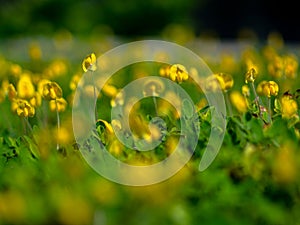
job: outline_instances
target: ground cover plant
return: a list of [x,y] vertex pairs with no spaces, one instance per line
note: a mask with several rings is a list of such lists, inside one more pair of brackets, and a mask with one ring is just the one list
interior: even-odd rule
[[[252,43],[236,53],[237,57],[231,54],[224,54],[216,61],[204,58],[213,73],[204,81],[206,90],[201,90],[195,86],[190,74],[200,72],[179,62],[171,65],[144,63],[133,64],[117,72],[105,85],[101,91],[92,86],[85,86],[85,93],[93,98],[97,96],[96,118],[95,123],[97,131],[94,141],[103,146],[117,159],[132,165],[150,165],[164,159],[170,155],[178,143],[180,135],[180,115],[182,111],[176,111],[173,105],[162,99],[148,97],[132,105],[124,100],[118,93],[125,84],[134,79],[151,75],[167,78],[184,88],[195,102],[195,108],[199,121],[200,131],[195,151],[190,161],[175,175],[163,182],[149,186],[139,187],[126,186],[109,181],[95,172],[86,162],[73,135],[72,118],[72,108],[76,101],[74,94],[83,73],[92,73],[97,70],[96,58],[112,47],[104,40],[100,47],[104,52],[98,52],[99,42],[91,42],[91,51],[81,55],[79,60],[71,60],[72,56],[65,54],[49,60],[41,42],[31,42],[26,48],[27,57],[23,60],[8,59],[4,52],[0,52],[0,116],[0,224],[158,224],[300,224],[299,212],[300,208],[300,156],[299,147],[300,133],[299,106],[300,102],[299,53],[291,51],[280,37],[270,35],[269,39],[263,44]],[[210,167],[203,172],[199,172],[198,167],[211,130],[211,109],[204,95],[205,91],[215,91],[219,86],[222,90],[227,108],[225,137],[220,152]],[[161,139],[161,144],[151,151],[143,152],[128,148],[121,143],[114,133],[112,126],[123,127],[119,120],[110,120],[110,110],[120,104],[127,104],[133,107],[130,113],[129,122],[134,140],[142,138],[149,142]],[[155,79],[144,86],[144,93],[160,92],[163,86]],[[176,93],[169,92],[175,106],[177,103],[184,112],[189,106],[176,97]],[[67,44],[61,40],[53,39],[58,50],[63,51]],[[159,121],[148,126],[150,120],[157,115],[164,119],[165,125]],[[173,40],[184,45],[188,42],[180,40]],[[92,143],[86,143],[86,150]]]

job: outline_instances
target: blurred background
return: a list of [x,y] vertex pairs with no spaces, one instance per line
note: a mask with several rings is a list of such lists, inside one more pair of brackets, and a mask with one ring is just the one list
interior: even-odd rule
[[160,35],[174,24],[183,26],[189,29],[196,35],[219,37],[223,39],[234,39],[238,37],[254,37],[261,40],[266,39],[268,34],[275,31],[280,33],[286,41],[292,42],[296,42],[300,40],[300,31],[298,28],[298,16],[296,2],[290,0],[282,2],[276,3],[270,0],[244,0],[240,1],[236,0],[169,0],[165,1],[159,0],[142,0],[144,1],[130,0],[126,1],[122,0],[87,0],[83,1],[79,0],[0,0],[0,37],[5,38],[38,35],[50,35],[59,30],[68,30],[73,34],[79,36],[86,36],[97,33],[104,33],[127,37],[156,36]]

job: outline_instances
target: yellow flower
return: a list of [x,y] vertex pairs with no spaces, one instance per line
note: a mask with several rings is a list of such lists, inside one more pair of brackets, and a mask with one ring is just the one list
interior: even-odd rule
[[99,124],[105,128],[103,134],[104,132],[104,138],[106,143],[110,143],[114,140],[116,139],[115,136],[113,128],[111,124],[105,120],[101,119],[98,119],[96,123]]
[[97,69],[96,64],[96,55],[93,53],[89,54],[91,55],[86,56],[82,63],[82,68],[84,72],[91,71],[95,71]]
[[47,79],[40,79],[38,82],[37,87],[37,91],[41,94],[39,95],[43,95],[43,93],[44,85],[48,83],[51,83],[51,81]]
[[69,129],[65,126],[61,126],[63,127],[59,127],[61,128],[57,130],[55,128],[55,132],[56,140],[59,142],[57,143],[66,144],[70,143],[71,139],[71,133]]
[[149,129],[148,123],[146,121],[141,115],[135,112],[129,116],[129,125],[131,130],[133,134],[133,137],[137,139],[145,139],[147,140],[150,136],[151,138],[151,133]]
[[113,155],[115,156],[119,156],[123,151],[124,147],[121,142],[117,139],[115,139],[111,142],[113,143],[110,143],[108,147],[108,151]]
[[111,98],[110,104],[112,107],[116,107],[118,105],[123,105],[124,103],[124,96],[125,98],[124,93],[125,92],[121,91],[112,99]]
[[104,94],[112,98],[114,98],[118,93],[118,89],[114,86],[109,84],[105,84],[102,89],[102,92],[104,92]]
[[62,98],[58,98],[54,100],[50,100],[49,102],[49,106],[51,111],[55,111],[58,110],[56,111],[61,112],[65,111],[67,105],[67,101],[64,98],[60,97]]
[[225,92],[232,88],[234,83],[234,81],[231,75],[226,73],[219,73],[214,75],[216,76],[216,77],[219,82],[221,89]]
[[259,95],[263,95],[268,97],[269,99],[272,96],[277,96],[279,91],[279,87],[277,83],[273,81],[262,81],[258,84],[257,88],[257,92]]
[[13,99],[17,97],[17,92],[13,84],[9,84],[8,89],[7,87],[7,92],[9,100],[12,101]]
[[257,72],[256,71],[253,67],[251,68],[246,72],[245,79],[245,83],[252,82],[252,84],[255,80],[257,76]]
[[70,89],[73,91],[76,89],[79,82],[81,78],[82,77],[78,74],[75,74],[72,78],[69,85]]
[[17,113],[18,116],[23,117],[33,117],[35,113],[35,109],[27,100],[21,99],[14,99],[12,103],[12,111],[16,113]]
[[173,81],[178,81],[176,82],[180,83],[188,79],[189,76],[187,71],[185,67],[183,65],[179,64],[175,64],[171,66],[169,72],[169,78]]
[[17,87],[18,97],[24,99],[29,99],[33,97],[35,93],[35,89],[29,74],[25,73],[23,74],[22,74],[17,84]]
[[250,90],[248,85],[243,85],[242,88],[242,92],[245,97],[249,97],[250,95]]
[[282,77],[282,76],[284,72],[284,62],[283,58],[277,55],[273,57],[273,58],[269,63],[267,67],[269,74],[273,77],[278,78]]
[[218,79],[217,80],[217,75],[216,77],[214,73],[213,75],[208,76],[205,80],[205,91],[208,91],[215,92],[221,89],[220,83]]
[[35,92],[35,94],[29,101],[29,102],[33,107],[37,107],[41,106],[42,100],[42,98],[39,92]]
[[287,78],[295,78],[297,74],[298,68],[298,61],[296,56],[294,55],[288,55],[284,57],[284,73]]
[[248,110],[248,106],[246,101],[243,95],[238,91],[232,91],[230,94],[230,100],[233,105],[239,112],[243,113],[247,111]]
[[102,119],[99,119],[98,118],[97,123],[100,122],[104,124],[105,128],[105,129],[109,134],[113,134],[114,132],[111,124],[106,121]]
[[31,43],[29,47],[29,52],[28,52],[31,59],[34,60],[40,60],[42,55],[42,52],[39,44],[37,43]]
[[10,74],[15,77],[19,77],[20,74],[21,76],[22,70],[22,69],[20,65],[16,64],[12,64],[10,67]]
[[63,75],[64,74],[66,74],[67,70],[67,66],[65,62],[61,60],[55,60],[46,68],[45,68],[44,72],[43,72],[46,77],[51,78]]
[[296,116],[297,116],[297,112],[298,108],[297,102],[288,95],[284,95],[281,99],[282,117],[285,118],[290,118]]
[[170,70],[170,66],[163,66],[165,67],[161,67],[159,71],[160,76],[167,77],[169,76]]
[[60,86],[55,82],[50,82],[45,84],[44,83],[42,96],[47,100],[53,100],[58,99],[62,97],[62,90]]

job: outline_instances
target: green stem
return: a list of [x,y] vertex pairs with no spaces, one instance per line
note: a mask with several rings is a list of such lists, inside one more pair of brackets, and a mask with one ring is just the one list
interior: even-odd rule
[[21,117],[20,118],[22,125],[24,134],[27,135],[27,130],[26,125],[25,118]]
[[97,106],[97,98],[96,91],[96,87],[93,75],[93,73],[94,72],[90,71],[92,79],[93,85],[94,96],[95,106],[95,120],[96,122],[98,117]]
[[225,95],[225,99],[227,108],[229,113],[229,117],[232,117],[233,113],[232,112],[232,106],[230,101],[229,98],[228,92],[226,90]]
[[260,119],[261,117],[262,119],[262,114],[259,102],[259,98],[257,94],[255,89],[254,82],[251,82],[251,87],[255,97],[255,102],[258,108],[259,112]]
[[[26,125],[29,129],[32,134],[32,132],[33,130],[30,123],[29,122],[28,117],[24,117],[24,118]],[[26,130],[27,130],[27,129],[26,128]]]
[[60,129],[60,121],[58,108],[58,104],[57,99],[55,99],[56,109],[57,123],[57,150],[61,149],[60,148],[59,141],[58,142],[58,137]]
[[268,98],[268,107],[269,121],[271,125],[272,123],[272,116],[271,103],[271,98],[272,97]]

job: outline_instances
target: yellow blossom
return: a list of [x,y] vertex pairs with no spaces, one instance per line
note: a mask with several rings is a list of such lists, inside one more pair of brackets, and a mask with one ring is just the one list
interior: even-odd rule
[[295,78],[297,76],[298,66],[298,61],[296,56],[294,55],[288,55],[284,57],[284,73],[287,78]]
[[31,59],[36,60],[40,60],[42,55],[42,52],[39,44],[37,43],[31,43],[29,47],[29,52],[28,52]]
[[133,134],[133,137],[139,139],[145,139],[147,140],[151,135],[148,124],[144,118],[139,114],[135,112],[129,116],[129,125]]
[[40,79],[37,84],[37,91],[41,94],[39,95],[43,95],[43,90],[44,92],[43,88],[44,90],[44,85],[48,83],[51,83],[51,81],[47,79]]
[[109,144],[108,149],[108,151],[113,155],[115,156],[119,156],[122,152],[124,148],[124,147],[121,142],[117,139],[116,138]]
[[242,92],[245,97],[249,97],[250,95],[250,90],[248,85],[243,85],[242,88]]
[[123,105],[124,103],[124,93],[125,92],[121,91],[112,99],[111,98],[110,104],[112,107],[116,107],[118,105]]
[[259,95],[263,95],[268,97],[269,99],[272,96],[277,96],[279,91],[279,87],[277,83],[273,81],[262,81],[258,84],[257,88],[257,92]]
[[168,77],[170,72],[170,66],[163,66],[165,67],[161,67],[159,71],[159,75],[164,77]]
[[298,107],[297,102],[288,95],[284,95],[281,99],[282,117],[285,118],[290,118],[296,116],[297,116]]
[[183,65],[179,64],[174,64],[170,67],[169,74],[169,78],[173,81],[178,81],[176,82],[180,83],[188,79],[189,76],[187,71],[185,67]]
[[82,68],[84,72],[91,71],[95,71],[97,69],[96,62],[96,55],[93,53],[89,54],[91,55],[86,56],[82,63]]
[[102,89],[102,92],[106,95],[112,98],[114,98],[118,93],[118,89],[114,86],[110,84],[105,84]]
[[70,130],[68,130],[66,126],[61,126],[60,129],[56,130],[55,128],[56,134],[56,138],[57,142],[62,144],[66,144],[70,143],[71,138],[71,134]]
[[42,101],[42,97],[39,92],[35,92],[35,94],[29,101],[29,102],[33,107],[37,107],[41,106]]
[[230,93],[230,100],[233,105],[239,112],[243,113],[247,111],[248,109],[247,101],[246,100],[244,96],[238,91],[235,91],[235,90]]
[[225,92],[232,88],[234,84],[234,81],[231,75],[226,73],[219,73],[214,75],[216,76],[216,77],[219,82],[221,89]]
[[77,87],[78,84],[81,78],[82,77],[78,74],[77,74],[73,75],[73,76],[70,82],[69,86],[72,91],[74,91]]
[[8,88],[7,89],[7,94],[10,101],[11,101],[15,98],[17,97],[17,92],[13,84],[9,84]]
[[22,74],[17,84],[17,88],[18,96],[19,98],[28,99],[32,98],[33,97],[35,93],[35,89],[29,74],[25,73],[23,74]]
[[21,99],[14,99],[12,103],[12,111],[16,113],[17,113],[18,116],[23,117],[33,117],[35,114],[35,109],[27,100]]
[[205,80],[205,91],[208,91],[215,92],[219,90],[221,90],[220,82],[219,81],[215,75],[215,74],[208,76]]
[[22,69],[20,65],[16,64],[12,64],[10,67],[10,71],[11,75],[13,75],[15,77],[19,77],[22,73]]
[[65,99],[61,97],[62,98],[58,98],[54,100],[50,100],[49,102],[49,106],[51,111],[55,111],[57,110],[58,112],[62,112],[66,110],[67,102]]
[[62,60],[56,60],[52,62],[43,72],[46,77],[51,78],[63,75],[64,74],[66,74],[67,70],[67,66],[65,62]]
[[245,83],[252,82],[252,84],[255,80],[257,76],[257,72],[256,71],[253,67],[251,68],[246,72],[245,79]]
[[109,134],[113,134],[114,132],[111,124],[106,121],[102,119],[98,119],[97,122],[98,124],[100,122],[104,124],[105,128],[105,129]]
[[272,77],[279,78],[283,76],[284,70],[284,62],[283,58],[277,55],[276,54],[268,64],[267,67],[269,73]]
[[62,90],[60,86],[55,82],[50,82],[45,84],[44,83],[42,96],[47,100],[53,100],[58,99],[62,97]]

